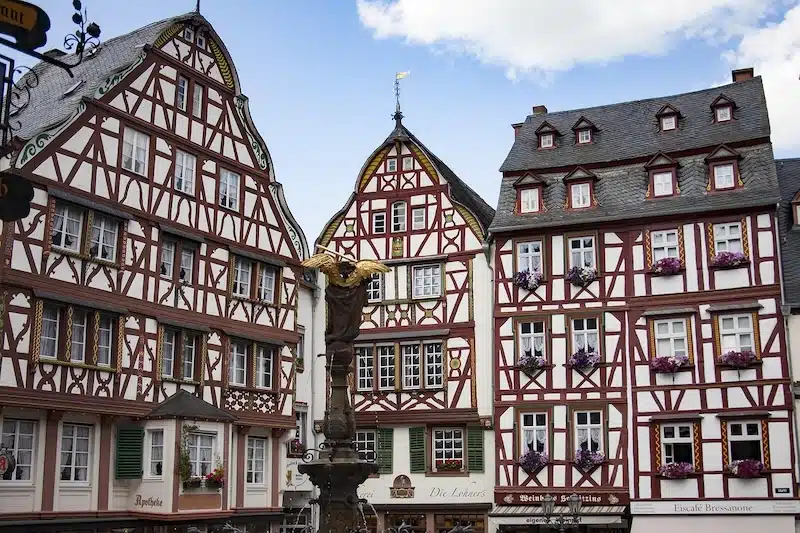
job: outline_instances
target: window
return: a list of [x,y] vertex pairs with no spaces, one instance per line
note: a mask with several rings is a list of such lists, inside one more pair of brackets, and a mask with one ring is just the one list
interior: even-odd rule
[[[21,481],[31,481],[33,472],[37,426],[36,421],[18,420],[7,418],[3,420],[1,445],[6,447],[9,452],[13,455],[16,461],[16,465],[14,470],[10,475],[10,480]],[[10,474],[6,472],[6,477]]]
[[304,447],[306,442],[307,426],[307,412],[301,408],[296,408],[295,414],[296,422],[295,433],[295,437]]
[[261,388],[272,388],[273,368],[273,349],[261,346],[257,348],[256,359],[256,387]]
[[71,340],[70,361],[81,363],[85,363],[86,349],[86,331],[87,319],[86,312],[82,310],[76,309],[73,310],[71,334]]
[[231,342],[230,371],[229,380],[231,384],[235,385],[246,386],[246,365],[248,348],[246,343],[242,342]]
[[440,265],[428,265],[424,266],[413,266],[413,298],[436,297],[441,296],[441,269]]
[[743,314],[739,315],[725,315],[719,317],[720,338],[722,351],[723,354],[732,351],[742,352],[747,351],[755,352],[752,318],[752,314]]
[[81,236],[81,231],[84,211],[74,207],[62,204],[57,204],[53,222],[53,227],[51,241],[52,245],[56,247],[76,252],[80,252]]
[[355,434],[355,443],[361,460],[371,461],[375,461],[376,457],[376,446],[377,438],[375,430],[357,430]]
[[276,296],[276,287],[278,276],[278,269],[271,265],[240,256],[234,256],[232,287],[232,296],[240,298],[258,300],[263,303],[274,303]]
[[229,374],[229,385],[251,388],[266,389],[273,389],[275,380],[277,356],[280,349],[268,344],[260,344],[242,340],[231,340],[230,345]]
[[425,384],[426,388],[439,388],[443,386],[443,360],[442,343],[424,343],[423,345],[425,352]]
[[396,170],[396,159],[387,159],[387,172],[395,172]]
[[274,297],[276,274],[276,269],[270,267],[260,266],[259,272],[258,299],[270,303],[274,302]]
[[517,270],[521,272],[522,271],[528,270],[532,272],[537,271],[541,272],[542,262],[542,245],[541,241],[535,241],[531,242],[517,243]]
[[62,432],[60,454],[60,481],[89,482],[89,473],[92,426],[64,423],[62,427]]
[[196,157],[180,150],[176,150],[175,175],[175,181],[174,185],[176,190],[182,192],[189,194],[194,194],[195,180]]
[[575,414],[575,442],[577,449],[588,450],[595,452],[599,452],[603,450],[603,434],[602,413],[599,411],[577,411]]
[[239,183],[240,175],[225,169],[221,169],[220,176],[219,204],[223,207],[236,211],[238,210],[239,194]]
[[212,461],[214,454],[215,435],[203,433],[192,432],[188,434],[188,449],[192,476],[204,476],[213,471]]
[[206,43],[206,39],[204,35],[200,33],[199,32],[196,39],[196,43],[199,48],[205,49]]
[[712,166],[714,177],[714,189],[727,189],[735,187],[734,174],[734,166],[731,162],[726,164],[720,164]]
[[101,366],[110,366],[111,362],[113,341],[113,337],[115,321],[111,317],[101,314],[99,317],[97,347],[97,364]]
[[194,32],[193,28],[189,27],[185,27],[184,30],[183,36],[185,40],[189,41],[190,43],[194,41]]
[[725,122],[731,120],[731,106],[721,106],[716,108],[715,109],[715,114],[716,122]]
[[161,477],[163,470],[164,433],[162,429],[155,429],[147,431],[148,439],[148,444],[149,454],[147,471],[149,476],[156,477]]
[[[102,366],[110,366],[116,351],[114,339],[117,325],[116,317],[105,313],[96,312],[75,306],[50,303],[43,303],[42,313],[39,355],[41,359],[55,359],[77,363]],[[68,346],[61,340],[67,338],[67,315],[72,312],[71,339]],[[93,360],[94,353],[98,358]]]
[[[160,275],[165,278],[170,279],[176,282],[183,282],[189,284],[194,282],[193,276],[196,244],[190,241],[185,241],[169,240],[165,239],[162,243],[161,250],[161,254]],[[180,256],[180,267],[176,273],[175,264],[175,260],[176,256]]]
[[419,208],[414,208],[412,211],[412,230],[424,230],[426,227],[426,207],[421,207]]
[[187,104],[188,80],[181,76],[178,80],[176,95],[176,105],[181,111],[186,111]]
[[661,433],[663,464],[682,463],[686,463],[693,464],[693,440],[692,435],[693,431],[692,424],[688,423],[682,423],[680,424],[666,424],[661,426]]
[[582,237],[570,239],[570,266],[580,268],[585,267],[594,268],[595,262],[594,237]]
[[539,139],[540,143],[540,148],[552,148],[554,145],[554,134],[550,133],[540,135]]
[[665,230],[663,231],[655,231],[651,232],[651,246],[653,263],[665,258],[679,258],[678,238],[678,234],[677,230]]
[[743,252],[742,243],[742,231],[741,224],[737,222],[735,223],[716,224],[713,226],[714,244],[715,253],[726,252]]
[[578,131],[578,143],[583,144],[590,143],[592,139],[591,130],[587,129],[583,129]]
[[149,143],[149,136],[138,131],[129,128],[125,128],[123,136],[122,164],[123,168],[141,175],[145,175],[147,170]]
[[204,89],[202,85],[195,83],[193,89],[193,100],[192,115],[197,118],[201,118],[203,109],[203,95]]
[[449,463],[454,462],[458,464],[463,468],[464,460],[464,441],[463,430],[459,429],[433,429],[433,461],[434,471],[438,470],[445,462]]
[[688,345],[685,319],[666,319],[664,320],[655,320],[654,325],[656,354],[651,354],[655,357],[669,357],[688,356]]
[[661,131],[667,131],[676,129],[677,123],[676,116],[671,115],[669,116],[665,116],[661,118]]
[[373,389],[373,370],[374,366],[373,349],[372,347],[356,347],[357,367],[357,380],[358,378],[357,389],[360,391]]
[[533,322],[521,322],[519,325],[519,333],[520,337],[518,358],[530,353],[530,355],[537,357],[545,357],[545,325],[544,321],[537,321]]
[[414,165],[413,158],[414,157],[410,157],[406,156],[408,157],[403,157],[402,164],[402,168],[404,171],[407,170],[413,170]]
[[653,177],[654,195],[655,197],[672,195],[674,191],[673,186],[673,171],[667,171],[663,172],[657,172],[653,173]]
[[377,234],[381,234],[385,233],[386,229],[386,222],[385,220],[386,216],[384,212],[377,212],[373,214],[372,223],[373,229],[373,233]]
[[162,362],[161,373],[162,377],[188,381],[199,381],[199,374],[196,364],[199,360],[198,354],[201,350],[202,335],[184,330],[164,328],[161,364]]
[[539,189],[535,188],[529,188],[520,190],[520,212],[522,213],[539,212]]
[[40,337],[40,357],[55,359],[58,355],[57,349],[58,345],[60,313],[60,308],[49,305],[44,305],[42,316],[42,331]]
[[377,346],[378,360],[379,389],[384,390],[393,390],[395,387],[395,353],[394,346]]
[[571,208],[583,208],[590,207],[591,203],[590,190],[590,183],[579,183],[570,185],[571,197]]
[[761,424],[757,421],[739,421],[728,423],[728,437],[729,457],[731,462],[750,459],[758,461],[762,461],[762,447]]
[[574,352],[582,348],[587,352],[599,353],[599,345],[598,341],[599,337],[598,322],[598,318],[577,318],[572,320],[572,348]]
[[406,202],[396,202],[392,204],[392,232],[402,232],[406,231]]
[[547,413],[524,413],[521,415],[522,439],[522,446],[523,452],[532,451],[543,453],[547,453],[548,430],[547,417]]
[[371,278],[367,286],[367,296],[369,302],[374,302],[381,301],[382,297],[382,278],[380,273],[374,273]]
[[98,257],[107,261],[114,261],[116,258],[116,252],[118,236],[117,234],[119,225],[117,221],[109,217],[98,214],[94,214],[92,222],[92,227],[89,252],[91,257]]
[[246,298],[250,298],[250,293],[251,271],[252,263],[250,260],[240,257],[236,257],[234,260],[234,277],[232,291],[233,295]]
[[[438,343],[412,344],[401,345],[403,386],[404,390],[420,389],[424,373],[425,388],[438,388],[442,386],[443,378],[442,345]],[[424,361],[419,355],[424,352]]]
[[267,446],[267,440],[263,438],[248,437],[247,444],[247,463],[246,482],[249,484],[264,484],[265,480],[265,461]]

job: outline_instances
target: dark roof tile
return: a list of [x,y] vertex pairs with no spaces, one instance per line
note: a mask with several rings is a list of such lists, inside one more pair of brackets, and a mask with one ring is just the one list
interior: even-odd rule
[[174,418],[204,420],[208,421],[231,422],[236,420],[235,416],[213,405],[208,403],[185,390],[181,389],[154,408],[147,416],[147,418]]
[[792,215],[792,201],[800,190],[800,158],[780,160],[775,161],[781,197],[781,205],[778,213],[781,244],[781,254],[785,300],[788,304],[796,307],[800,306],[800,228],[794,225],[794,219]]

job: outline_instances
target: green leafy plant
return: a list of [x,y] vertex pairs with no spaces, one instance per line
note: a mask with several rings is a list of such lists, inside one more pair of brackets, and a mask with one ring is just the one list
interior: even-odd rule
[[193,425],[183,424],[181,431],[181,441],[178,464],[177,465],[179,476],[185,487],[194,485],[192,484],[193,478],[191,470],[191,463],[189,451],[189,433],[197,430],[197,426]]

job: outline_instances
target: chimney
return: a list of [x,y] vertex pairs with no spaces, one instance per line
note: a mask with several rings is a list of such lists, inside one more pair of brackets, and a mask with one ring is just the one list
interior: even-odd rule
[[68,54],[60,49],[54,48],[43,53],[43,55],[49,58],[56,59],[64,56]]
[[537,115],[546,114],[548,111],[546,106],[542,105],[536,105],[538,106],[533,106],[533,115]]
[[745,69],[732,70],[732,82],[736,83],[748,80],[754,77],[754,68],[743,68]]
[[511,125],[514,131],[514,135],[517,136],[519,133],[524,123],[516,123]]

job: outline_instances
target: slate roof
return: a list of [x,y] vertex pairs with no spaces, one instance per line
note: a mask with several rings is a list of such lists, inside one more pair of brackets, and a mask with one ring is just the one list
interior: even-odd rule
[[[101,41],[100,49],[94,57],[84,59],[82,63],[72,69],[75,78],[69,77],[68,73],[59,67],[43,62],[37,64],[33,68],[39,78],[39,84],[31,90],[30,104],[19,113],[11,118],[12,123],[18,120],[21,126],[14,136],[27,139],[38,132],[62,121],[74,112],[83,97],[93,97],[98,86],[112,73],[125,68],[133,62],[141,51],[144,44],[152,44],[162,32],[176,22],[196,18],[205,21],[198,13],[192,12],[152,23],[127,34]],[[71,54],[57,58],[66,63],[72,63],[77,59]],[[65,97],[64,92],[80,81],[84,82],[74,91]]]
[[[555,112],[528,116],[517,132],[514,144],[499,171],[504,172],[549,168],[628,159],[650,155],[658,151],[671,152],[770,136],[770,129],[761,77],[756,77],[749,80],[694,92],[583,109]],[[711,103],[723,94],[735,103],[734,120],[724,123],[714,124]],[[557,138],[557,149],[538,150],[535,131],[546,121],[563,135]],[[678,130],[661,133],[656,115],[667,103],[681,113]],[[572,128],[582,116],[597,127],[592,144],[576,145]]]
[[147,416],[147,418],[175,418],[201,420],[209,421],[232,422],[236,420],[235,416],[228,412],[218,408],[194,395],[185,390],[181,389],[173,395],[156,406]]
[[784,294],[785,303],[793,307],[800,307],[800,227],[794,226],[791,202],[800,190],[800,158],[775,161],[781,197],[781,205],[778,213],[781,244],[781,252]]

